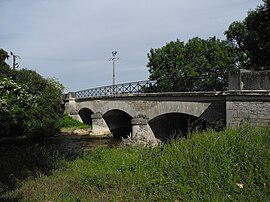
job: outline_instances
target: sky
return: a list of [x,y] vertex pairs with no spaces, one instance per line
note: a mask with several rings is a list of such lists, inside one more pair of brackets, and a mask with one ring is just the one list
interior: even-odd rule
[[[19,69],[24,68],[34,70],[43,76],[56,78],[66,87],[65,91],[75,91],[112,84],[112,61],[108,60],[112,57],[112,51],[116,51],[119,58],[115,65],[116,83],[122,83],[147,80],[149,76],[147,65],[148,60],[147,55],[151,48],[160,48],[169,42],[178,39],[185,42],[193,37],[208,38],[214,36],[225,40],[224,32],[233,21],[243,20],[246,16],[248,11],[256,8],[263,1],[259,0],[0,0],[0,47],[8,52],[12,52],[21,57],[17,61],[19,65]],[[12,66],[12,59],[7,61]]]

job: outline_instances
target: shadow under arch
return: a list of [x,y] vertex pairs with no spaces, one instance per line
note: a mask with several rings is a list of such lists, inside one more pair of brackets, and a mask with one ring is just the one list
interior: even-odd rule
[[118,138],[122,137],[126,138],[127,136],[131,134],[132,130],[131,119],[134,119],[129,114],[121,110],[115,109],[114,109],[107,112],[103,115],[103,117],[110,130],[114,137]]
[[209,122],[208,121],[192,115],[183,113],[166,113],[168,114],[163,114],[156,117],[149,121],[148,123],[152,130],[156,138],[160,139],[160,140],[164,141],[168,140],[172,138],[187,138],[187,135],[189,131],[198,130],[202,130],[206,129]]
[[92,120],[91,115],[95,113],[94,112],[88,108],[83,108],[81,109],[80,109],[78,113],[83,122],[84,123],[88,125],[91,125],[92,127]]

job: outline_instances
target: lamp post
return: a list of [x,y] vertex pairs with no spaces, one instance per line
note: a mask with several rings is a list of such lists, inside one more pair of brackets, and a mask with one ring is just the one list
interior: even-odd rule
[[112,51],[112,58],[109,59],[112,60],[113,64],[113,77],[112,75],[113,79],[112,77],[113,89],[113,94],[115,94],[115,63],[119,58],[116,57],[117,51]]

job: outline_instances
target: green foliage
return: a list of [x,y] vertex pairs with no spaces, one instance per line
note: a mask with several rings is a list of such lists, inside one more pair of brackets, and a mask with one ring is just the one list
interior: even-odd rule
[[12,80],[7,78],[3,78],[0,82],[0,122],[2,126],[3,126],[7,125],[9,129],[9,133],[13,135],[15,132],[19,135],[21,135],[23,131],[24,120],[28,119],[28,114],[30,107],[31,96],[30,95],[23,87]]
[[31,108],[28,110],[29,116],[28,120],[26,121],[26,125],[24,133],[27,135],[29,134],[38,137],[42,137],[51,135],[55,133],[57,129],[57,121],[61,118],[63,114],[62,101],[61,94],[62,96],[63,86],[59,82],[54,79],[50,78],[49,79],[45,79],[34,71],[24,69],[18,71],[16,77],[17,81],[26,85],[28,92],[30,92],[32,96]]
[[242,68],[253,70],[270,70],[270,31],[269,33],[270,27],[270,10],[269,8],[270,4],[270,0],[263,0],[263,4],[258,6],[255,10],[249,11],[247,17],[243,21],[239,21],[233,22],[225,33],[227,37],[227,40],[233,44],[241,51],[246,55],[242,60],[242,65],[241,63]]
[[18,136],[23,135],[39,137],[39,138],[51,135],[55,133],[58,130],[57,125],[58,120],[63,116],[62,98],[61,98],[63,87],[57,80],[50,78],[46,79],[34,71],[28,70],[27,69],[17,70],[13,72],[8,65],[4,62],[7,57],[7,53],[1,49],[0,54],[1,61],[0,72],[0,135],[11,136]]
[[16,81],[19,83],[23,84],[27,87],[27,91],[31,94],[35,95],[40,94],[45,89],[48,84],[47,80],[43,78],[43,77],[33,70],[21,69],[16,72]]
[[8,53],[5,50],[1,49],[0,50],[0,79],[4,77],[11,77],[12,75],[12,71],[7,63],[5,62],[9,57]]
[[85,124],[68,116],[66,113],[63,118],[59,120],[59,123],[58,123],[61,128],[79,128],[83,129],[84,128],[88,128],[92,126],[90,126]]
[[192,134],[190,139],[182,141],[178,140],[153,148],[132,148],[128,147],[110,148],[99,148],[71,162],[65,170],[56,171],[50,176],[45,176],[35,179],[31,179],[23,183],[22,187],[13,192],[5,194],[6,198],[22,197],[21,200],[38,201],[44,201],[48,200],[55,201],[122,201],[270,201],[269,183],[270,179],[270,127],[254,128],[246,126],[238,129],[228,129],[219,133],[208,131],[202,134]]
[[0,62],[5,62],[5,60],[9,58],[9,56],[7,52],[5,51],[6,50],[0,49]]
[[206,40],[198,38],[191,39],[186,43],[182,42],[179,40],[167,44],[163,47],[156,49],[151,49],[148,55],[149,61],[147,66],[150,73],[150,79],[158,81],[156,91],[190,91],[213,90],[222,90],[227,86],[228,72],[237,67],[237,62],[241,54],[231,45],[227,42],[212,37]]

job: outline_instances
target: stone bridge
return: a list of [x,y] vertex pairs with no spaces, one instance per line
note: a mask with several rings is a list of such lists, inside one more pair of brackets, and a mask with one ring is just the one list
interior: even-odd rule
[[125,137],[130,134],[133,135],[137,133],[142,132],[150,138],[167,139],[170,135],[179,134],[185,135],[190,128],[198,127],[206,127],[207,124],[216,124],[226,126],[235,126],[245,122],[253,124],[270,124],[270,90],[233,90],[235,91],[215,92],[155,93],[137,94],[121,94],[105,96],[98,96],[82,98],[76,96],[76,93],[68,93],[65,98],[65,110],[71,116],[85,123],[92,125],[92,130],[94,134],[104,134],[111,133],[117,137],[121,136]]

